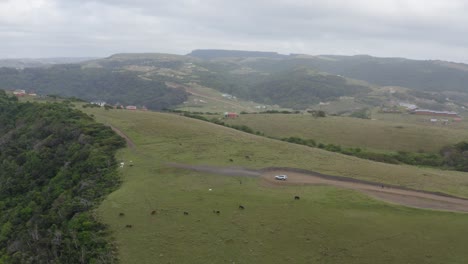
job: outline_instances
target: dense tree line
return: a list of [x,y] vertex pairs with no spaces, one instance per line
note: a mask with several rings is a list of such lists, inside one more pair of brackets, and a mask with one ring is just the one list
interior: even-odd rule
[[438,168],[468,172],[468,142],[460,142],[456,144],[444,147],[437,153],[414,152],[400,151],[393,153],[388,153],[374,152],[358,148],[351,148],[343,147],[339,145],[331,144],[316,143],[313,139],[304,139],[297,137],[290,137],[281,139],[281,140],[288,142],[312,147],[316,147],[330,151],[358,157],[375,161],[393,164],[405,164],[419,166],[438,167]]
[[114,155],[117,149],[123,147],[126,142],[108,127],[98,123],[84,113],[72,109],[64,103],[18,103],[16,98],[9,97],[0,90],[0,211],[0,263],[114,263],[115,259],[112,247],[108,240],[106,227],[95,219],[91,211],[104,196],[116,188],[119,182]]
[[126,105],[130,105],[145,106],[150,109],[157,110],[169,108],[182,103],[187,99],[188,95],[184,90],[170,88],[166,86],[163,80],[156,80],[144,79],[140,77],[134,72],[121,70],[117,71],[110,67],[106,68],[84,68],[77,64],[70,64],[68,65],[58,65],[46,68],[28,68],[20,70],[8,68],[0,68],[0,89],[23,89],[45,95],[53,94],[65,97],[77,97],[88,101],[99,100],[103,100],[111,104],[120,103]]

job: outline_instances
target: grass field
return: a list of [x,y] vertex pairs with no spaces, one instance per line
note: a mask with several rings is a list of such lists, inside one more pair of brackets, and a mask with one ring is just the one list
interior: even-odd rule
[[[468,197],[468,174],[377,163],[251,135],[204,122],[175,115],[147,112],[134,112],[118,110],[84,109],[99,121],[119,128],[133,140],[137,147],[119,151],[118,159],[127,163],[131,160],[134,166],[121,168],[123,185],[102,203],[97,212],[104,222],[109,224],[119,249],[120,263],[466,263],[468,259],[468,215],[407,208],[374,200],[356,192],[323,186],[266,187],[259,179],[212,175],[168,167],[169,162],[257,168],[272,166],[298,167],[326,173],[403,185],[418,189],[435,190]],[[293,195],[300,195],[302,200],[294,201]],[[221,210],[221,215],[213,214],[212,210]],[[240,204],[246,206],[245,210],[237,209]],[[124,228],[129,223],[133,228]],[[182,215],[185,210],[190,215]]]
[[329,116],[325,118],[315,118],[310,115],[270,114],[248,114],[235,119],[226,120],[227,124],[246,125],[269,136],[280,138],[294,136],[309,139],[313,139],[318,142],[329,144],[336,144],[348,147],[357,147],[377,151],[426,151],[437,152],[444,146],[468,139],[465,122],[455,123],[445,126],[424,121],[429,117],[406,115],[396,115],[392,114],[380,115],[378,120],[361,119],[355,118]]
[[213,113],[234,112],[240,113],[241,112],[251,112],[260,111],[255,106],[265,106],[264,110],[284,110],[278,106],[265,105],[250,101],[243,100],[239,98],[233,98],[223,97],[223,93],[213,89],[193,83],[184,87],[191,94],[187,101],[175,108],[179,110],[194,112],[209,112]]

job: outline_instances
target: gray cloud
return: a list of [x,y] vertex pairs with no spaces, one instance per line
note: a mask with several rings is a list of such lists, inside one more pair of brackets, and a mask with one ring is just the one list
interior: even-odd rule
[[141,0],[85,0],[81,1],[65,0],[0,0],[0,57],[100,56],[105,56],[119,52],[163,52],[183,54],[197,48],[218,48],[278,51],[284,53],[333,54],[369,54],[377,56],[392,56],[425,59],[441,59],[468,62],[468,31],[467,0],[376,0],[330,0],[326,1],[288,0],[267,1],[263,0],[216,1],[212,0],[181,0],[163,1]]

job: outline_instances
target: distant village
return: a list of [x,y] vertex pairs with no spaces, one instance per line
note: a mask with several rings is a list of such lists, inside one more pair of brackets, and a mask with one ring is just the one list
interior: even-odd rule
[[18,89],[13,91],[13,94],[18,97],[23,97],[27,95],[32,96],[37,96],[37,94],[33,92],[27,93],[26,90],[22,90]]
[[[389,107],[382,106],[380,109],[380,113],[407,113],[416,115],[429,116],[428,121],[432,123],[440,122],[446,125],[451,121],[456,122],[462,121],[462,117],[457,112],[451,111],[441,111],[426,109],[420,109],[417,105],[405,102],[398,102]],[[144,106],[138,107],[134,105],[127,105],[125,106],[119,103],[115,104],[109,104],[104,101],[99,100],[90,102],[90,104],[99,106],[100,107],[107,107],[115,109],[123,109],[133,111],[137,110],[144,111],[149,110]],[[34,92],[28,92],[22,89],[17,89],[13,91],[14,95],[18,97],[30,96],[37,97],[35,96],[41,97]],[[224,115],[225,118],[236,118],[239,116],[237,113],[229,112],[225,112]],[[223,97],[232,100],[237,100],[237,97],[227,94],[222,94]],[[266,106],[262,105],[259,105],[254,107],[257,109],[266,109]],[[325,103],[320,102],[320,105],[327,105]]]
[[[102,107],[106,106],[106,105],[110,106],[115,109],[135,110],[146,111],[148,110],[145,106],[139,107],[133,105],[129,105],[125,106],[119,103],[113,105],[109,104],[108,104],[104,101],[93,101],[89,104],[96,105]],[[28,92],[25,90],[21,89],[17,89],[11,92],[16,96],[19,97],[29,96],[38,97],[42,97],[37,94],[38,93],[32,92]]]
[[143,106],[139,108],[138,107],[133,105],[129,105],[125,106],[119,103],[113,105],[109,104],[108,104],[104,101],[93,101],[89,103],[95,105],[102,107],[109,106],[110,106],[115,109],[119,109],[132,110],[132,111],[137,110],[144,111],[148,111],[148,109],[144,106]]
[[[417,105],[409,103],[403,102],[399,102],[397,108],[396,106],[390,107],[381,107],[380,112],[385,113],[402,113],[401,108],[405,109],[409,114],[428,116],[433,117],[428,120],[433,123],[440,122],[447,125],[450,120],[446,118],[451,118],[453,122],[458,122],[462,121],[462,117],[457,112],[451,111],[441,111],[426,109],[420,109]],[[442,118],[436,118],[440,116]]]

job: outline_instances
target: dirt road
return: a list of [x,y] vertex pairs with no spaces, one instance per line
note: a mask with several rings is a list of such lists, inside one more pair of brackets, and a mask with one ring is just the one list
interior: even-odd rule
[[127,135],[117,128],[112,126],[110,126],[112,130],[125,139],[126,142],[128,147],[132,149],[136,148],[134,143]]
[[[344,177],[327,175],[299,169],[287,168],[268,168],[261,170],[253,170],[236,167],[221,167],[175,164],[169,164],[170,166],[180,168],[215,174],[234,176],[260,177],[262,179],[261,184],[270,187],[294,185],[328,185],[343,188],[356,190],[366,194],[374,198],[392,203],[399,204],[412,207],[447,211],[468,212],[468,199],[456,197],[441,193],[416,190],[409,189],[402,187],[387,185]],[[274,175],[285,174],[289,177],[287,181],[279,181],[274,179]]]
[[[316,175],[312,172],[308,173],[297,172],[293,172],[289,170],[268,170],[261,175],[264,184],[268,186],[294,185],[315,184],[329,185],[349,189],[357,190],[377,199],[412,207],[440,210],[468,212],[468,200],[443,194],[407,189],[398,187],[362,181],[355,181],[352,179],[347,180],[340,177],[335,178],[332,176]],[[279,181],[274,179],[274,175],[285,174],[289,177],[287,181]]]

